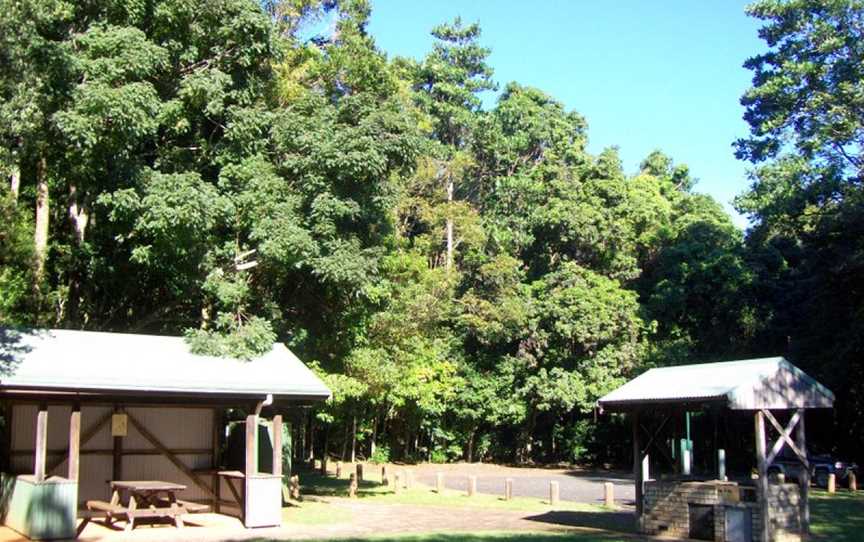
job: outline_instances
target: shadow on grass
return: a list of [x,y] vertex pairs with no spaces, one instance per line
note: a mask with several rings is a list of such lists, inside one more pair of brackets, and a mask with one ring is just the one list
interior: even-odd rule
[[[323,476],[318,472],[310,470],[301,470],[297,473],[300,478],[301,491],[301,495],[322,496],[348,496],[349,490],[349,480],[337,478],[332,476]],[[389,491],[387,487],[376,481],[365,480],[358,482],[358,497],[379,496]]]
[[632,534],[636,532],[634,516],[633,512],[609,510],[600,512],[568,511],[552,511],[536,515],[525,517],[526,520],[569,527],[580,527],[598,529]]

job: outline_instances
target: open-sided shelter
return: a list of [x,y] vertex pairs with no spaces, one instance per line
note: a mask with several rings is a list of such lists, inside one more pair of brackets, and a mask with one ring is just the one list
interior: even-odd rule
[[[804,420],[805,409],[833,408],[834,398],[832,392],[782,357],[767,358],[651,369],[600,399],[601,410],[628,413],[632,421],[637,521],[643,533],[734,542],[765,542],[779,540],[800,540],[809,530],[808,488],[810,483]],[[665,476],[650,480],[647,471],[649,449],[664,453],[662,431],[685,413],[704,409],[753,415],[757,476],[734,481],[726,480],[723,450],[718,450],[718,472],[709,480],[691,475]],[[792,450],[803,467],[797,484],[769,483],[768,467],[785,446]],[[661,421],[653,431],[643,426],[641,421],[648,412]],[[766,422],[773,426],[778,436],[770,445],[766,444]]]
[[[8,438],[0,507],[3,523],[32,538],[64,538],[74,534],[78,509],[87,501],[110,499],[109,480],[163,480],[188,486],[179,496],[186,501],[211,504],[215,511],[235,511],[248,527],[279,525],[282,500],[282,412],[328,399],[331,391],[283,344],[276,344],[269,353],[250,361],[191,354],[183,337],[174,337],[65,330],[0,330],[0,394]],[[220,450],[224,441],[224,414],[231,407],[248,413],[245,422],[245,461],[241,471],[224,471]],[[259,442],[268,435],[273,448],[271,472],[259,472]],[[270,414],[270,421],[262,418],[262,411]]]

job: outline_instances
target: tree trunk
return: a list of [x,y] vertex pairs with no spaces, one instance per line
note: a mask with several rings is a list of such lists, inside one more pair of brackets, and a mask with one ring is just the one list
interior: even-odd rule
[[314,464],[314,459],[315,455],[314,450],[314,433],[315,431],[314,416],[310,414],[308,422],[308,443],[307,460],[310,464]]
[[[448,209],[448,213],[446,225],[446,243],[447,243],[446,268],[448,271],[453,267],[454,245],[454,227],[452,215],[452,209]],[[447,191],[447,197],[448,205],[452,204],[454,200],[454,184],[451,176],[448,176]]]
[[48,240],[50,216],[50,203],[49,188],[46,176],[46,161],[44,157],[40,157],[37,162],[36,169],[36,218],[34,232],[34,282],[35,290],[38,291],[44,278]]
[[351,444],[351,463],[354,463],[356,460],[356,443],[357,421],[357,417],[355,412],[352,419]]
[[13,201],[17,202],[20,191],[20,170],[17,166],[13,168],[10,177],[10,192],[12,196]]
[[68,214],[74,230],[76,241],[79,247],[83,244],[87,227],[90,219],[89,212],[84,204],[79,201],[80,199],[77,190],[77,186],[73,184],[69,188],[69,199]]
[[375,456],[377,435],[378,426],[378,422],[377,415],[373,415],[373,419],[372,434],[370,442],[370,459]]
[[472,429],[469,434],[467,445],[465,460],[469,463],[473,462],[474,448],[474,442],[476,430]]

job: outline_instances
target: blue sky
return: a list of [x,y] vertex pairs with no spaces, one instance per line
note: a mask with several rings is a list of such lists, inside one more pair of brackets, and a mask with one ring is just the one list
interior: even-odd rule
[[[430,50],[432,39],[428,32],[434,25],[459,15],[467,22],[479,22],[483,31],[481,42],[493,50],[489,60],[501,89],[509,80],[538,87],[586,117],[589,124],[589,150],[595,154],[609,145],[618,145],[628,174],[635,172],[639,162],[653,149],[660,149],[691,168],[692,173],[699,181],[695,190],[710,194],[725,205],[740,226],[746,226],[746,219],[734,214],[729,201],[748,187],[747,165],[734,159],[731,143],[748,132],[738,99],[750,84],[750,73],[741,66],[745,59],[765,49],[757,34],[759,23],[744,14],[744,0],[632,1],[539,0],[532,2],[504,0],[374,0],[369,30],[378,45],[389,54],[422,58]],[[484,101],[493,105],[496,97],[491,94]]]

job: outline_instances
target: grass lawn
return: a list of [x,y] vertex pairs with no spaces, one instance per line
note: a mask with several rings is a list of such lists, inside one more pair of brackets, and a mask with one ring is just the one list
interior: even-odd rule
[[[345,538],[337,540],[344,542],[462,542],[560,542],[564,541],[573,542],[633,542],[641,539],[631,536],[624,536],[612,534],[596,533],[517,533],[505,533],[485,532],[480,534],[452,533],[435,533],[416,535],[408,535],[389,537]],[[264,539],[252,541],[255,542],[271,542]],[[321,541],[307,541],[309,542],[325,542]]]
[[810,506],[811,510],[811,530],[814,536],[832,542],[858,542],[864,539],[864,491],[859,491],[854,494],[844,490],[839,490],[833,496],[822,490],[811,490]]

